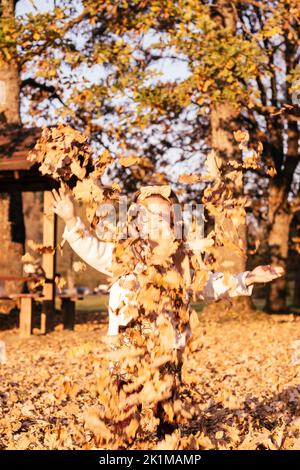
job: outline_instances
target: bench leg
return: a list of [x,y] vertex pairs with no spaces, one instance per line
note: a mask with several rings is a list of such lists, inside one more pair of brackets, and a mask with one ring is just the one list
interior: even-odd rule
[[74,301],[70,299],[62,299],[61,308],[61,309],[63,313],[63,319],[64,329],[67,329],[74,330],[75,320],[75,301]]
[[45,300],[42,302],[41,323],[41,334],[45,334],[54,330],[54,304],[52,300]]
[[32,330],[33,305],[33,299],[31,298],[21,298],[20,301],[20,306],[19,327],[19,332],[21,337],[23,338],[27,338],[31,336]]

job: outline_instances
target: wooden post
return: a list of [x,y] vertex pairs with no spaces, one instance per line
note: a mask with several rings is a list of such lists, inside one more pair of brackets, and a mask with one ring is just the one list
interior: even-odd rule
[[[54,254],[46,253],[42,255],[42,266],[45,272],[45,274],[48,280],[45,284],[43,290],[43,294],[45,298],[42,303],[41,332],[45,334],[46,333],[53,330],[54,326],[55,300],[56,286],[55,286],[56,262],[56,251]],[[53,197],[50,191],[45,191],[44,194],[43,221],[43,245],[55,247],[56,245],[56,234],[57,218],[55,213],[53,213]]]
[[70,299],[71,298],[62,298],[61,302],[61,309],[63,313],[63,319],[64,329],[69,329],[74,330],[75,320],[75,301]]
[[51,300],[44,300],[42,301],[41,322],[41,326],[40,330],[42,334],[53,331],[54,327],[54,312],[53,301]]
[[20,300],[20,307],[19,324],[19,328],[20,336],[23,338],[27,338],[31,336],[32,330],[33,307],[33,298],[29,297],[21,297]]

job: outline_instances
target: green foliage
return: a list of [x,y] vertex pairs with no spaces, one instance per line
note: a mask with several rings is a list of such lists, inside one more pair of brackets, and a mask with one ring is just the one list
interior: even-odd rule
[[[284,43],[288,41],[295,48],[299,41],[300,8],[297,0],[239,1],[230,2],[234,27],[223,21],[226,16],[223,3],[194,0],[92,0],[79,2],[59,1],[55,10],[45,13],[35,13],[3,21],[0,37],[1,56],[3,61],[16,60],[22,72],[34,79],[23,88],[24,95],[29,99],[31,117],[37,121],[41,116],[51,123],[49,112],[49,97],[53,102],[55,111],[59,118],[89,133],[93,140],[104,147],[117,142],[118,146],[114,151],[121,157],[129,154],[143,155],[161,162],[165,153],[173,145],[191,153],[197,149],[201,140],[207,138],[207,126],[199,126],[199,120],[207,119],[210,107],[214,104],[229,102],[247,115],[247,128],[251,122],[251,133],[259,131],[260,124],[255,113],[269,117],[283,105],[276,97],[269,102],[266,96],[286,79],[291,86],[288,91],[294,92],[293,84],[300,74],[296,59],[284,77]],[[182,80],[166,81],[154,67],[165,59],[174,60],[178,67],[182,64],[189,73]],[[195,111],[194,121],[186,123],[184,114],[189,108]],[[149,143],[149,135],[156,136],[157,144]],[[188,145],[184,141],[186,134],[192,137]],[[182,125],[180,132],[174,129],[180,121]],[[182,130],[185,124],[190,126],[186,133]],[[274,57],[280,54],[283,64]],[[265,86],[267,80],[274,82]],[[258,139],[262,138],[260,129]]]

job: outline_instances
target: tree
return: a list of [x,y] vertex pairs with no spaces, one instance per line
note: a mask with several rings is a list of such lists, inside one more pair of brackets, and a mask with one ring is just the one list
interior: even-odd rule
[[[298,208],[299,186],[296,170],[299,163],[299,129],[297,123],[299,119],[299,106],[293,102],[293,95],[299,86],[297,82],[299,75],[298,59],[299,55],[299,5],[294,0],[287,2],[280,1],[262,2],[242,2],[242,7],[239,11],[239,16],[242,28],[246,37],[256,37],[258,46],[266,53],[266,63],[261,65],[255,81],[257,98],[252,107],[246,110],[247,114],[246,121],[257,135],[262,139],[265,148],[264,159],[276,170],[276,174],[270,180],[268,185],[267,222],[267,234],[270,263],[281,264],[286,268],[287,262],[290,224],[294,213]],[[286,311],[286,302],[287,286],[286,277],[276,281],[269,286],[267,309],[271,311]]]
[[[49,99],[57,115],[75,127],[88,132],[93,142],[103,149],[108,149],[116,159],[129,155],[139,158],[139,163],[125,167],[117,164],[110,177],[121,175],[121,181],[129,192],[142,182],[165,181],[169,178],[175,184],[176,178],[167,174],[170,163],[169,151],[176,151],[178,168],[188,167],[201,172],[203,160],[201,153],[216,144],[216,135],[223,129],[219,117],[249,130],[254,142],[262,139],[264,145],[263,170],[257,166],[246,172],[244,177],[247,190],[257,205],[269,192],[269,200],[256,211],[264,225],[264,214],[269,210],[266,226],[271,261],[281,258],[284,265],[287,236],[275,241],[274,236],[278,233],[279,215],[290,207],[292,197],[298,191],[294,176],[298,161],[296,151],[298,108],[291,101],[299,71],[297,65],[299,33],[299,7],[296,0],[260,2],[253,0],[228,2],[151,0],[118,2],[101,0],[83,1],[74,7],[61,0],[51,12],[30,14],[17,20],[1,39],[2,53],[16,58],[23,77],[21,87],[24,99],[30,108],[30,120],[44,118],[48,124],[54,121],[49,112]],[[162,78],[154,67],[162,61],[184,66],[186,73],[182,79],[173,80]],[[284,308],[280,299],[286,288],[278,286],[281,280],[273,284],[269,297],[269,309]],[[240,159],[231,143],[228,153]],[[199,198],[203,185],[190,193]],[[284,248],[280,255],[276,254],[278,243]],[[197,166],[189,163],[198,156]],[[17,41],[17,54],[12,45]],[[288,142],[287,149],[283,144],[286,138]],[[274,177],[273,167],[278,171]]]
[[[239,122],[240,110],[236,103],[233,103],[229,100],[223,99],[222,101],[212,102],[211,107],[210,119],[211,129],[211,145],[225,161],[231,160],[235,160],[242,164],[242,155],[234,138],[234,133],[239,127]],[[220,267],[221,270],[227,267],[232,273],[246,270],[247,247],[246,210],[239,207],[235,208],[233,206],[230,216],[221,214],[218,221],[216,218],[216,231],[222,233],[224,239],[233,241],[232,235],[237,233],[242,242],[244,248],[244,252],[235,253],[224,244],[222,260]],[[225,0],[219,0],[215,5],[211,15],[220,27],[226,29],[233,38],[236,34],[237,23],[235,12],[232,3]],[[244,182],[243,178],[236,178],[232,183],[233,192],[237,196],[244,193]],[[232,221],[238,220],[237,227]],[[243,299],[244,302],[249,302],[249,299]]]
[[[19,260],[24,253],[25,233],[21,193],[16,192],[14,193],[0,195],[0,203],[2,207],[2,216],[1,225],[8,228],[2,235],[1,240],[2,246],[6,246],[10,253],[10,263],[8,268],[7,264],[7,250],[2,250],[1,262],[2,268],[10,269],[8,274],[15,275],[22,275],[22,265]],[[11,46],[15,53],[11,55],[7,54],[1,54],[0,63],[0,129],[5,128],[7,130],[21,126],[20,109],[20,79],[18,62],[16,59],[16,44]],[[16,2],[12,0],[2,0],[0,3],[0,37],[2,40],[15,23],[14,15]],[[14,290],[17,286],[21,287],[20,283],[14,283]]]
[[[98,142],[102,147],[112,149],[111,143],[118,142],[117,151],[113,152],[118,157],[129,155],[139,156],[138,164],[122,170],[122,182],[128,191],[133,190],[140,181],[163,182],[169,179],[163,169],[168,164],[166,154],[170,149],[176,148],[182,151],[179,161],[187,162],[187,151],[192,157],[204,144],[204,139],[208,134],[208,122],[204,112],[211,106],[213,110],[215,96],[207,91],[214,83],[214,74],[224,74],[222,51],[217,46],[219,42],[231,38],[231,46],[234,51],[239,50],[241,43],[225,25],[220,32],[214,30],[219,22],[211,17],[210,6],[200,2],[189,1],[185,10],[180,2],[125,2],[120,5],[108,2],[94,1],[83,4],[84,10],[79,14],[71,9],[56,8],[53,12],[42,15],[29,15],[19,31],[20,61],[24,63],[32,61],[33,54],[40,58],[35,63],[35,74],[25,79],[22,84],[22,90],[31,96],[32,111],[43,115],[42,103],[46,98],[55,99],[62,105],[61,112],[65,120],[88,131],[94,142]],[[180,63],[187,64],[192,73],[186,80],[176,83],[159,81],[156,73],[151,67],[161,59],[176,60]],[[91,68],[95,64],[102,65],[104,73],[98,80],[80,83],[76,71],[84,65]],[[68,67],[73,71],[72,75],[64,73],[64,86],[70,87],[69,98],[65,99],[61,76]],[[217,60],[206,59],[206,50],[216,48]],[[157,38],[155,44],[145,47],[146,40],[153,31]],[[243,46],[247,52],[251,63],[251,44],[247,40]],[[249,63],[241,67],[240,72],[249,76]],[[78,34],[82,34],[83,45],[78,46]],[[187,113],[194,112],[195,116],[192,123]],[[232,270],[243,269],[244,259],[240,267],[232,266]],[[114,98],[118,94],[119,102]]]

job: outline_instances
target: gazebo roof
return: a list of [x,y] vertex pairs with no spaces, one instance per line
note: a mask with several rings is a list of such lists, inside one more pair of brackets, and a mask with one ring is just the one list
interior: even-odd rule
[[39,171],[36,163],[27,160],[27,156],[29,152],[34,146],[41,133],[41,129],[37,128],[26,128],[19,126],[7,126],[0,129],[0,192],[31,191],[41,191],[50,189],[56,186],[56,182],[49,177],[41,175]]

